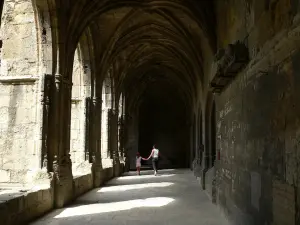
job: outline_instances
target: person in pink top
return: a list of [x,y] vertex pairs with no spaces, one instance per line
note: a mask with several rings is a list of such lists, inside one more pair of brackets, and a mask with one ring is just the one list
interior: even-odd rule
[[141,162],[142,158],[143,157],[141,157],[139,152],[137,152],[136,157],[136,164],[137,174],[140,175]]
[[153,145],[153,149],[152,149],[151,153],[147,159],[145,158],[141,158],[144,160],[150,160],[148,159],[152,158],[152,167],[153,165],[154,174],[156,177],[158,170],[158,166],[159,154],[160,156],[159,150],[155,147],[157,146]]

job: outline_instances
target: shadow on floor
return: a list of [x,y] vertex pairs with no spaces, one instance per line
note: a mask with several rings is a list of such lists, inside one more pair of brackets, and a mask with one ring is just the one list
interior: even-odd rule
[[31,224],[34,225],[75,225],[79,224],[98,225],[144,225],[148,224],[173,225],[226,225],[225,221],[219,214],[215,206],[211,204],[206,195],[200,189],[192,174],[189,170],[165,170],[160,172],[160,176],[156,176],[152,175],[152,171],[143,171],[141,176],[137,176],[134,172],[125,173],[122,177],[115,178],[102,187],[93,190],[78,198],[74,204],[63,209],[55,210],[39,220]]

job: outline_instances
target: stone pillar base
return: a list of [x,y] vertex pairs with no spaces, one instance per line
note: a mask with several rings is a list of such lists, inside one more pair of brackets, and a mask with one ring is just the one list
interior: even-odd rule
[[72,201],[74,195],[73,194],[73,178],[71,177],[64,180],[65,181],[60,181],[56,180],[55,183],[55,193],[54,204],[56,208],[61,208],[65,206],[67,204]]
[[114,164],[113,171],[114,171],[113,176],[116,177],[120,176],[122,172],[121,170],[121,166],[119,162],[118,162]]
[[55,170],[54,175],[55,173],[54,188],[54,206],[57,208],[61,208],[73,200],[74,195],[73,190],[73,179],[71,167],[67,164],[68,165],[59,165]]
[[201,172],[201,186],[204,191],[205,189],[205,184],[206,186],[205,181],[205,177],[207,170],[205,169],[204,168]]
[[101,165],[94,165],[93,168],[93,183],[95,188],[100,187],[104,182],[104,176],[105,178],[104,170],[103,170]]

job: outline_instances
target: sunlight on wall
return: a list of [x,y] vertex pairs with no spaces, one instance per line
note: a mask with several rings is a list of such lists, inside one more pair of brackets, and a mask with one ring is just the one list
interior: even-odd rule
[[169,177],[175,176],[175,174],[164,174],[162,175],[156,175],[158,176],[150,175],[134,176],[125,176],[117,178],[116,180],[129,180],[140,179],[144,179],[155,178],[153,179]]
[[68,208],[58,215],[53,218],[65,218],[67,217],[78,216],[96,214],[112,212],[119,211],[129,210],[134,208],[145,207],[160,207],[165,206],[169,204],[175,200],[176,199],[164,197],[157,197],[153,198],[141,199],[125,201],[109,203],[100,203],[80,206],[76,207]]
[[141,184],[123,185],[113,186],[109,187],[105,187],[101,188],[98,192],[102,193],[106,192],[123,191],[138,189],[150,188],[157,187],[165,187],[173,185],[175,183],[167,182],[161,182],[159,183],[147,183]]

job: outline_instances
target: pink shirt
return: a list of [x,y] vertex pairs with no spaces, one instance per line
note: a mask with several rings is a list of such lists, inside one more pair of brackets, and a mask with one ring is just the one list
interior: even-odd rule
[[138,157],[136,157],[136,167],[141,167],[141,161],[142,157],[140,156]]

